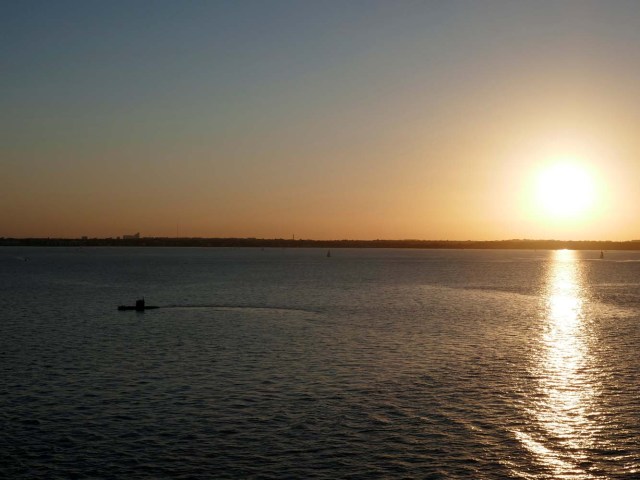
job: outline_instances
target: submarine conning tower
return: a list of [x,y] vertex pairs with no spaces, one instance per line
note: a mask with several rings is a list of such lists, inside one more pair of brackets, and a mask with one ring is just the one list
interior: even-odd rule
[[136,310],[144,310],[145,308],[145,301],[143,297],[142,299],[140,299],[136,300],[135,307]]

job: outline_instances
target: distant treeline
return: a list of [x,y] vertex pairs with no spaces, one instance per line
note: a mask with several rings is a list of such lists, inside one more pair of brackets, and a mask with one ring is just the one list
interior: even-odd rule
[[158,247],[251,247],[274,248],[404,248],[423,249],[551,249],[598,250],[640,250],[640,240],[619,242],[611,241],[571,241],[518,239],[494,241],[457,241],[435,240],[329,240],[234,238],[188,238],[145,237],[132,239],[112,238],[87,238],[77,239],[55,238],[0,238],[0,246],[70,246],[74,247],[87,246],[135,246]]

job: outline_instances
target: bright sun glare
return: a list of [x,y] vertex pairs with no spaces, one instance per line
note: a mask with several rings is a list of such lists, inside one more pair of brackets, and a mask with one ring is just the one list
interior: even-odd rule
[[570,163],[557,163],[543,170],[538,176],[536,188],[537,203],[546,215],[560,219],[576,219],[585,217],[589,212],[595,201],[594,181],[586,169],[576,164]]

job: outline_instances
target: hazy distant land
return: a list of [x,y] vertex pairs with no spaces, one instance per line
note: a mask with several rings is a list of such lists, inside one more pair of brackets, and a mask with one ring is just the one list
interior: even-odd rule
[[251,247],[274,248],[402,248],[425,249],[541,249],[604,250],[640,250],[640,240],[622,241],[575,241],[518,239],[489,241],[421,240],[323,240],[301,239],[221,238],[172,238],[166,237],[116,238],[11,238],[1,237],[0,246],[59,246],[63,247],[129,246],[164,247]]

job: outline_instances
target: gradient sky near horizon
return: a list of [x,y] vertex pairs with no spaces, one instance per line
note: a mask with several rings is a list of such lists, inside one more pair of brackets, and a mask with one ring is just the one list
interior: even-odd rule
[[[139,231],[145,236],[184,236],[234,236],[333,239],[481,239],[535,238],[621,240],[640,239],[640,3],[633,1],[161,1],[18,1],[0,3],[0,168],[0,237],[118,236]],[[533,182],[537,172],[561,158],[582,165],[595,181],[594,208],[581,218],[547,218],[534,207]]]

